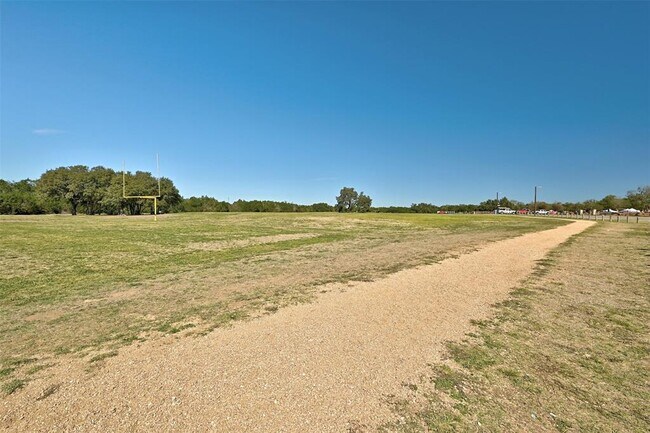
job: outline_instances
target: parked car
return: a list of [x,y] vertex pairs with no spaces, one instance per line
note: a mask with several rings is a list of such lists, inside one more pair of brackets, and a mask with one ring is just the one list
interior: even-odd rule
[[518,214],[520,214],[525,215],[530,213],[530,210],[525,208],[523,209],[518,210]]
[[541,209],[536,211],[536,214],[541,215],[548,215],[549,213],[549,211],[544,209]]
[[508,207],[498,207],[496,213],[499,214],[515,214],[516,212],[516,211],[511,209]]
[[620,213],[616,210],[610,209],[606,209],[602,211],[602,214],[611,215],[616,215]]
[[638,210],[633,208],[627,208],[629,209],[624,209],[620,212],[621,214],[630,215],[638,215],[642,212]]

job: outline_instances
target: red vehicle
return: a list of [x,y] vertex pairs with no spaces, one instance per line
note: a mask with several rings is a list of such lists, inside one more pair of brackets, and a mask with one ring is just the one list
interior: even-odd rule
[[516,213],[520,214],[525,215],[530,213],[529,209],[521,209]]

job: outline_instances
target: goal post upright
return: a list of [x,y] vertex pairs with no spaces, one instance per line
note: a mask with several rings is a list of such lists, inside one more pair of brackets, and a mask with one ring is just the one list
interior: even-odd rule
[[126,196],[126,186],[125,179],[126,181],[125,170],[125,163],[123,160],[123,196],[121,196],[125,199],[153,199],[154,203],[154,221],[157,221],[157,201],[161,196],[161,184],[159,162],[159,157],[156,153],[157,176],[158,186],[158,195],[132,195]]

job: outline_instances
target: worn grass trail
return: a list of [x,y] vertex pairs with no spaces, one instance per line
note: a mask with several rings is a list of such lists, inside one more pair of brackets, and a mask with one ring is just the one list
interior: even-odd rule
[[555,249],[539,262],[531,276],[518,286],[505,301],[496,306],[490,318],[476,323],[476,327],[463,341],[449,343],[444,361],[432,364],[423,377],[412,385],[408,396],[393,400],[392,405],[402,422],[389,422],[380,429],[383,433],[450,432],[579,432],[608,433],[612,432],[645,433],[650,431],[650,251],[650,228],[643,224],[618,224],[605,222],[598,224]]
[[79,369],[81,361],[52,369],[50,376],[35,380],[20,392],[10,396],[0,403],[4,413],[0,426],[13,431],[52,431],[54,426],[62,430],[89,431],[343,431],[375,426],[392,418],[392,413],[385,401],[386,393],[395,394],[427,368],[426,364],[438,359],[446,341],[460,339],[471,327],[470,320],[486,317],[493,303],[503,299],[549,250],[594,223],[577,222],[562,227],[492,243],[478,251],[436,264],[401,271],[380,280],[349,285],[334,284],[313,303],[287,307],[272,315],[238,324],[229,329],[218,329],[203,337],[158,340],[130,346],[105,361],[105,366],[89,376]]

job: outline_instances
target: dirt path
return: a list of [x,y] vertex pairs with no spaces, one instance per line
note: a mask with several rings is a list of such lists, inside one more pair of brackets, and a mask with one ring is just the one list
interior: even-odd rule
[[[385,402],[385,394],[399,394],[402,385],[426,369],[426,363],[439,359],[445,341],[461,339],[471,328],[470,319],[480,319],[490,313],[490,305],[504,299],[515,285],[530,273],[536,261],[552,248],[594,223],[579,221],[566,226],[493,243],[476,252],[437,264],[399,272],[379,281],[357,284],[323,294],[313,303],[284,308],[275,314],[215,331],[204,337],[168,338],[131,346],[122,350],[92,376],[84,372],[82,363],[54,368],[51,378],[35,380],[27,388],[0,401],[0,428],[12,431],[100,431],[123,432],[139,431],[308,432],[340,432],[357,425],[373,426],[392,417]],[[47,388],[59,386],[50,396],[39,399]]]

